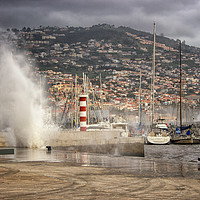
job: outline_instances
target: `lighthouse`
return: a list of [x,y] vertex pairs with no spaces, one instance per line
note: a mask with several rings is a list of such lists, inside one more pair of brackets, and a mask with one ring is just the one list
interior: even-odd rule
[[87,113],[86,108],[86,103],[88,95],[86,95],[82,94],[84,95],[79,95],[80,107],[80,131],[86,131],[86,115],[87,117],[86,111]]

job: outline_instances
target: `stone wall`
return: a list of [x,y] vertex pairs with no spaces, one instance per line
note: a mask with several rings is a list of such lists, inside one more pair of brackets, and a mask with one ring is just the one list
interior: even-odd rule
[[121,131],[105,131],[100,131],[60,131],[57,136],[56,139],[52,140],[49,145],[57,149],[62,149],[76,151],[82,151],[94,153],[102,153],[117,154],[121,155],[140,156],[144,156],[144,138],[142,137],[121,137],[120,132]]

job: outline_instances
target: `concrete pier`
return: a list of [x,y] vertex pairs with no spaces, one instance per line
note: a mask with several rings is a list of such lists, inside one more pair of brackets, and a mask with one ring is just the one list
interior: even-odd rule
[[65,149],[67,150],[78,151],[96,153],[104,153],[120,155],[135,156],[144,156],[144,138],[142,137],[123,137],[120,135],[120,131],[114,130],[115,131],[108,130],[110,131],[103,131],[105,130],[99,131],[69,131],[63,130],[58,133],[57,137],[48,144],[57,149]]
[[5,155],[14,154],[14,149],[10,148],[0,148],[0,155]]

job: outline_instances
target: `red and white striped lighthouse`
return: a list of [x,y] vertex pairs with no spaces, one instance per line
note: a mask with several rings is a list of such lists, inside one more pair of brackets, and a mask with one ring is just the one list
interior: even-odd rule
[[80,131],[86,131],[86,102],[88,95],[79,95],[80,105]]

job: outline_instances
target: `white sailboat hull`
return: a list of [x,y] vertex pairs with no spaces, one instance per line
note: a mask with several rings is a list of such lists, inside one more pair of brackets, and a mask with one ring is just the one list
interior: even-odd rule
[[166,144],[170,143],[170,136],[147,136],[147,142],[151,144],[158,144],[163,145],[161,144]]

